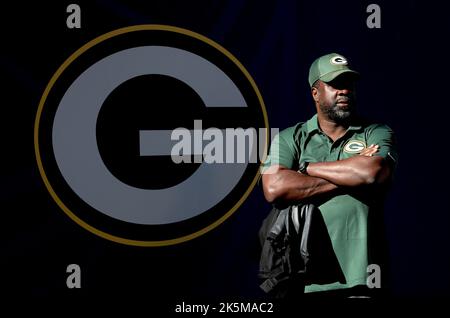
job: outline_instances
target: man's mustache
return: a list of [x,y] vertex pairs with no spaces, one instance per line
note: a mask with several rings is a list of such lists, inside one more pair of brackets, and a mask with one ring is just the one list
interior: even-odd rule
[[338,104],[340,102],[349,102],[351,99],[347,97],[340,97],[342,98],[338,98],[337,100]]

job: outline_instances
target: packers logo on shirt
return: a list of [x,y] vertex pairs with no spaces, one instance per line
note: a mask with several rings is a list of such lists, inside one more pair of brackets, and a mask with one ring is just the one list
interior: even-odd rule
[[344,152],[354,154],[361,152],[366,146],[365,142],[358,140],[349,140],[344,147]]

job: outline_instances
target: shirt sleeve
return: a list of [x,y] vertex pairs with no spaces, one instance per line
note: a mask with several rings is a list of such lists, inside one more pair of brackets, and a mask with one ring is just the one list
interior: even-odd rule
[[375,144],[379,145],[379,150],[376,155],[382,156],[392,164],[395,166],[398,160],[398,154],[396,140],[395,135],[392,129],[385,125],[377,125],[373,125],[373,126],[369,133],[367,140],[368,142],[368,146]]
[[293,168],[296,162],[297,154],[295,147],[293,132],[294,131],[293,127],[284,130],[277,134],[273,139],[271,144],[269,153],[265,161],[263,162],[262,167],[263,171],[273,165],[281,165],[291,169]]

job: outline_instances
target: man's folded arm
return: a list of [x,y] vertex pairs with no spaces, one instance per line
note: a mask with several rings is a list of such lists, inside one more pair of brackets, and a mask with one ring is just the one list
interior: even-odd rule
[[360,155],[338,161],[310,163],[307,171],[310,176],[318,177],[326,180],[336,185],[341,186],[354,187],[363,185],[380,184],[389,179],[391,172],[389,165],[383,157],[379,156],[364,156]]
[[340,187],[356,187],[364,185],[379,184],[383,183],[389,179],[391,172],[390,166],[384,158],[380,156],[370,156],[360,155],[346,159],[330,162],[324,162],[310,163],[307,169],[308,175],[305,175],[281,165],[274,165],[268,168],[264,173],[262,177],[264,194],[267,201],[271,203],[276,201],[289,202],[293,202],[309,198],[332,191]]
[[287,202],[293,202],[308,198],[331,191],[337,188],[337,185],[321,178],[301,174],[282,165],[272,165],[262,175],[263,188],[264,196],[269,203],[273,203],[278,201]]

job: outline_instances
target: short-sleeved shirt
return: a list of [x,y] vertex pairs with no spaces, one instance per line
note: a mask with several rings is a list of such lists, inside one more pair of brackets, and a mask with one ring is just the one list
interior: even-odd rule
[[[369,243],[373,243],[369,237],[369,214],[381,213],[383,199],[380,194],[384,191],[375,191],[364,189],[354,191],[342,191],[322,202],[318,207],[322,214],[325,223],[337,258],[346,282],[344,284],[338,282],[324,285],[314,284],[306,286],[305,291],[310,292],[352,287],[358,285],[365,285],[367,278],[367,266],[372,263]],[[264,169],[276,164],[281,165],[293,170],[298,170],[299,163],[303,161],[318,162],[335,161],[348,158],[359,154],[361,150],[373,144],[379,145],[379,150],[376,155],[382,156],[395,165],[397,158],[397,153],[392,129],[385,125],[368,123],[360,119],[348,128],[344,136],[333,142],[318,126],[317,114],[308,121],[283,130],[276,136],[272,142],[269,155],[263,165]]]

